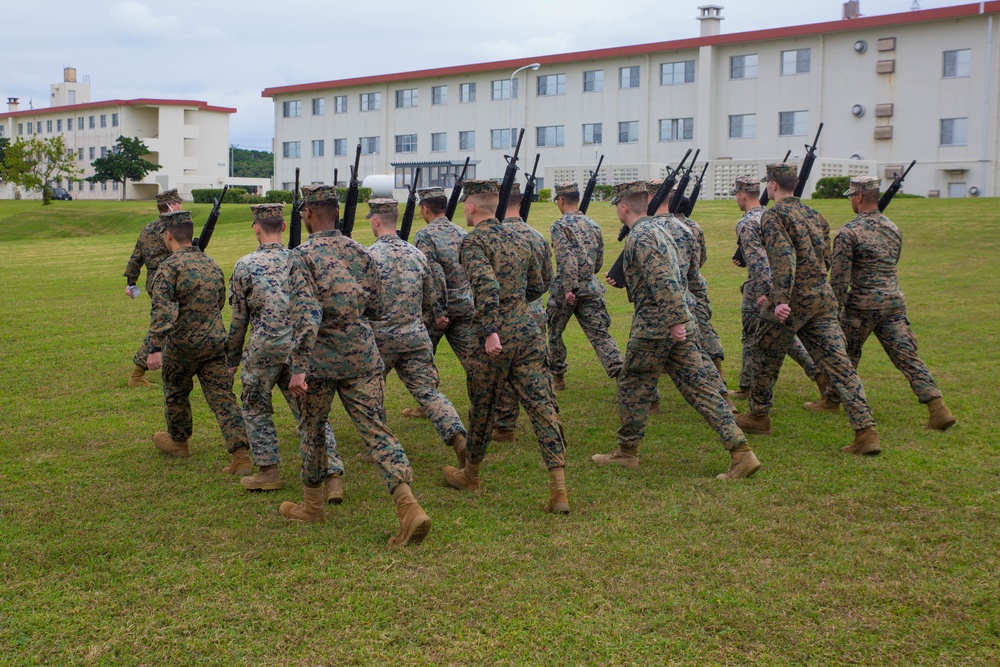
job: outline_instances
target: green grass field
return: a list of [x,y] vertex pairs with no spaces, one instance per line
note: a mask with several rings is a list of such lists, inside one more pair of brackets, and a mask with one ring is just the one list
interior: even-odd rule
[[[568,327],[569,388],[559,396],[569,441],[567,474],[572,515],[546,516],[547,481],[527,419],[522,415],[517,443],[495,443],[483,468],[485,490],[479,498],[445,488],[440,469],[453,461],[427,421],[406,420],[399,411],[414,404],[394,375],[389,378],[386,400],[390,426],[401,439],[414,467],[414,490],[434,522],[431,534],[420,546],[392,552],[384,546],[397,527],[394,509],[373,468],[356,460],[360,439],[338,405],[330,415],[347,467],[345,504],[328,508],[326,525],[292,525],[277,514],[281,501],[301,499],[294,425],[286,407],[276,400],[285,489],[252,496],[219,470],[228,462],[217,426],[196,388],[191,459],[169,459],[154,449],[150,435],[163,427],[161,392],[125,388],[132,355],[148,324],[148,296],[128,300],[121,275],[138,232],[155,214],[150,203],[0,201],[0,665],[552,665],[996,665],[1000,660],[1000,449],[997,443],[1000,217],[996,200],[897,200],[889,211],[906,238],[899,274],[921,351],[959,424],[945,434],[924,430],[928,415],[873,338],[859,368],[882,435],[883,454],[869,460],[840,454],[853,435],[844,415],[806,413],[799,406],[817,391],[791,361],[776,386],[775,436],[750,440],[764,467],[754,478],[730,484],[713,479],[729,462],[716,436],[670,385],[662,381],[663,413],[650,421],[638,471],[597,467],[588,459],[615,446],[614,389],[575,322]],[[739,369],[739,286],[745,273],[730,264],[738,212],[733,202],[701,202],[696,215],[706,230],[710,259],[705,268],[732,387]],[[236,260],[256,247],[247,206],[226,206],[209,250],[228,276]],[[463,415],[469,409],[461,368],[446,345],[439,356],[443,388]],[[624,347],[632,311],[622,291],[609,293],[614,335]],[[621,248],[611,207],[595,202],[590,211],[606,231],[608,267]],[[814,202],[836,229],[852,217],[845,201]],[[543,233],[558,215],[552,204],[538,203],[531,220]],[[359,210],[359,241],[373,241]],[[199,229],[209,207],[192,205]]]

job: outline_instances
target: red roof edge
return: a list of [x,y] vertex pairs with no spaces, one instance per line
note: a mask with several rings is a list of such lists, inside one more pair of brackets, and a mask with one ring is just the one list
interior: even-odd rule
[[127,100],[118,99],[55,107],[50,107],[4,112],[0,113],[0,118],[18,117],[76,111],[97,108],[120,106],[192,106],[204,111],[233,114],[237,112],[236,108],[213,106],[204,101],[194,100],[173,100],[149,98],[141,98],[137,99]]

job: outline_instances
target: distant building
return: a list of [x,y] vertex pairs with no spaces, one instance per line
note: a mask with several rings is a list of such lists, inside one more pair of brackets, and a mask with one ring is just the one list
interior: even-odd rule
[[[904,191],[931,196],[997,195],[1000,30],[993,32],[1000,1],[871,17],[861,17],[858,1],[844,5],[845,20],[722,35],[722,6],[700,6],[701,36],[689,39],[270,88],[261,93],[275,102],[275,187],[290,187],[295,167],[301,167],[303,182],[330,182],[335,166],[344,182],[357,144],[363,145],[360,174],[394,174],[397,189],[409,183],[416,166],[423,167],[421,185],[448,185],[468,155],[478,178],[501,177],[514,128],[526,127],[521,164],[528,167],[539,152],[542,187],[566,180],[583,180],[605,154],[600,180],[609,183],[663,175],[665,165],[675,165],[689,148],[701,148],[699,163],[710,160],[702,197],[727,197],[734,177],[742,173],[763,174],[763,164],[780,160],[790,148],[793,160],[801,157],[822,121],[825,125],[808,194],[821,176],[876,174],[886,179],[914,159],[919,162],[905,182]],[[660,3],[665,14],[674,10],[670,3]]]
[[[150,149],[150,160],[161,165],[161,169],[148,175],[142,182],[127,184],[126,199],[151,199],[161,190],[177,188],[185,199],[190,199],[191,189],[220,187],[229,180],[229,115],[237,112],[235,108],[212,106],[203,101],[150,99],[91,101],[89,80],[78,81],[75,68],[65,68],[63,82],[51,86],[50,107],[22,110],[17,98],[8,98],[8,111],[0,114],[0,134],[13,140],[31,137],[45,138],[62,135],[67,146],[75,155],[84,177],[94,174],[91,162],[113,148],[118,136],[141,139]],[[121,199],[118,183],[54,183],[69,188],[74,199]],[[14,197],[11,186],[0,184],[0,198]],[[241,182],[250,181],[269,186],[268,179],[233,179]],[[23,197],[39,197],[39,193],[23,193]]]

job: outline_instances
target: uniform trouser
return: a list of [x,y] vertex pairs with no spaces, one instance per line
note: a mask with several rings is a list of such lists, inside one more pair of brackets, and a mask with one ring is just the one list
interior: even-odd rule
[[[254,462],[257,466],[280,465],[281,461],[276,430],[273,419],[272,392],[274,386],[278,386],[298,424],[300,417],[297,400],[288,389],[290,378],[290,370],[286,363],[252,368],[244,365],[241,372],[243,416]],[[327,460],[327,475],[341,475],[344,471],[344,465],[337,452],[333,430],[327,421],[325,429]]]
[[720,337],[711,323],[712,313],[710,303],[706,300],[698,299],[692,310],[700,328],[704,343],[703,347],[709,358],[713,360],[717,359],[721,360],[725,358]]
[[[739,388],[747,389],[751,386],[753,373],[753,359],[751,350],[753,337],[756,333],[758,317],[758,313],[744,310],[742,314],[742,366],[739,379]],[[796,335],[787,355],[799,364],[809,379],[814,381],[820,373],[818,368]]]
[[857,431],[875,425],[861,382],[846,353],[844,334],[833,312],[820,314],[805,318],[795,316],[794,311],[784,324],[762,318],[758,318],[758,325],[752,349],[755,373],[752,379],[750,401],[751,412],[755,415],[769,415],[773,400],[773,388],[779,374],[782,362],[797,335],[811,353],[813,359],[825,375],[843,403],[853,429]]
[[439,389],[439,376],[433,360],[432,350],[428,348],[401,352],[380,352],[385,366],[384,376],[394,369],[402,382],[424,411],[446,446],[456,434],[465,434],[466,430],[458,414],[450,400]]
[[616,342],[609,332],[611,321],[603,296],[599,295],[578,297],[572,305],[550,294],[546,308],[550,370],[554,374],[566,374],[568,367],[566,362],[567,351],[562,339],[566,327],[571,317],[575,316],[579,324],[595,351],[599,360],[609,377],[617,377],[623,363],[623,358]]
[[389,431],[385,423],[384,400],[384,378],[380,373],[364,377],[341,379],[335,378],[307,377],[308,392],[299,398],[302,470],[300,476],[305,487],[316,487],[324,482],[328,468],[325,431],[334,396],[338,393],[348,415],[352,420],[365,446],[375,461],[382,479],[391,494],[399,484],[412,482],[412,470],[402,446],[394,434]]
[[[516,430],[519,413],[518,393],[509,382],[497,401],[495,427],[500,430],[511,431]],[[537,302],[532,302],[532,317],[541,330],[542,342],[546,362],[546,368],[550,367],[550,358],[547,343],[547,318],[544,311]],[[555,407],[558,413],[558,402]]]
[[168,346],[162,352],[162,382],[165,404],[165,416],[168,434],[173,440],[186,441],[191,437],[193,426],[189,396],[194,386],[193,379],[197,376],[205,399],[215,416],[226,443],[226,450],[231,453],[241,448],[248,447],[248,440],[241,411],[232,390],[234,377],[228,372],[224,351],[210,357],[194,357],[179,353]]
[[471,415],[467,446],[471,460],[477,464],[485,458],[501,395],[508,386],[513,388],[516,398],[524,407],[532,423],[546,468],[550,469],[565,466],[565,443],[562,425],[559,419],[542,339],[517,341],[501,341],[504,349],[500,355],[492,358],[483,352],[470,357],[467,386],[471,405]]
[[[700,322],[687,322],[686,327],[688,340],[694,342],[698,348],[703,361],[703,365],[709,381],[717,390],[722,395],[728,394],[728,389],[712,358],[709,354],[704,334]],[[653,400],[660,400],[657,394]],[[713,328],[711,333],[715,334]]]
[[719,435],[725,449],[730,450],[746,442],[746,437],[736,424],[734,416],[717,388],[710,379],[698,345],[692,338],[678,344],[670,339],[654,339],[632,338],[628,342],[623,369],[618,379],[618,392],[617,401],[621,423],[617,436],[621,447],[637,448],[644,436],[650,403],[654,400],[657,382],[663,373],[667,373],[685,399]]
[[[917,353],[917,343],[906,316],[905,307],[881,310],[859,310],[848,308],[843,311],[840,322],[846,341],[846,352],[853,366],[856,370],[861,359],[863,344],[873,332],[895,367],[902,372],[908,381],[912,390],[921,403],[927,403],[931,400],[943,396],[933,380],[929,370]],[[828,388],[827,397],[836,400],[836,394]]]
[[452,318],[446,329],[439,329],[433,326],[427,326],[428,332],[431,339],[434,355],[436,355],[439,342],[445,336],[464,369],[466,365],[466,359],[477,351],[478,344],[472,331],[471,318]]
[[145,370],[148,370],[147,360],[149,354],[148,350],[149,346],[149,337],[147,332],[143,342],[134,355],[133,359],[133,363],[137,366]]

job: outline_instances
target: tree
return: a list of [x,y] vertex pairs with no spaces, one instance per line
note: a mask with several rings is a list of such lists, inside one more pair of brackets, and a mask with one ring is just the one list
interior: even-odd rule
[[5,161],[6,153],[10,144],[10,140],[5,137],[0,137],[0,182],[7,182],[6,174]]
[[3,162],[2,173],[5,180],[13,185],[22,187],[27,190],[37,190],[43,193],[43,206],[50,203],[51,182],[53,178],[73,180],[82,174],[82,170],[76,166],[75,154],[66,148],[63,137],[59,135],[43,140],[35,137],[25,140],[20,137],[3,151]]
[[127,181],[139,181],[145,178],[147,174],[159,170],[162,166],[147,160],[143,157],[150,153],[149,148],[138,138],[127,138],[120,135],[116,140],[116,145],[105,156],[98,158],[91,163],[95,171],[94,175],[86,178],[87,182],[101,182],[114,181],[121,184],[122,200],[125,200]]
[[273,174],[273,154],[265,151],[250,150],[232,147],[232,175],[236,177],[259,178],[271,178]]

